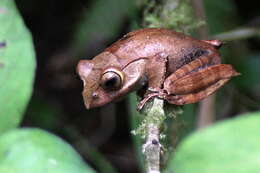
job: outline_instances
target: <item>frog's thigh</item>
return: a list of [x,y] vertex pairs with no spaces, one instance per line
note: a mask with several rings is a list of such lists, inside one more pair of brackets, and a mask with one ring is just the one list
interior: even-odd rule
[[193,61],[185,65],[184,65],[177,70],[168,77],[167,78],[164,83],[164,89],[168,90],[167,86],[168,87],[171,86],[177,80],[185,76],[195,70],[199,68],[208,65],[206,64],[211,64],[213,59],[212,56],[210,59],[209,56],[201,56]]
[[166,66],[168,55],[167,55],[164,53],[160,53],[156,55],[155,56],[150,58],[150,61],[147,67],[147,71],[149,78],[149,87],[151,90],[155,90],[161,88],[162,88],[163,83],[165,79],[166,71]]
[[206,68],[200,69],[198,71],[192,72],[180,78],[176,78],[176,73],[174,73],[166,79],[164,85],[164,89],[168,94],[183,95],[198,92],[205,89],[209,87],[220,80],[230,78],[239,74],[233,69],[231,65],[223,64],[219,64],[217,65],[210,66]]
[[218,89],[222,86],[227,82],[230,80],[228,79],[222,79],[217,82],[209,87],[199,92],[195,93],[188,94],[184,95],[169,95],[165,98],[168,102],[172,104],[181,105],[195,103],[207,97],[212,94]]
[[[203,99],[211,94],[227,82],[231,77],[239,75],[232,67],[231,65],[223,64],[217,64],[219,65],[215,65],[204,68],[186,75],[172,82],[168,82],[173,78],[171,76],[167,78],[164,84],[164,89],[167,93],[166,100],[167,100],[171,103],[179,105],[193,103],[197,102]],[[172,74],[174,76],[175,74],[176,73]]]

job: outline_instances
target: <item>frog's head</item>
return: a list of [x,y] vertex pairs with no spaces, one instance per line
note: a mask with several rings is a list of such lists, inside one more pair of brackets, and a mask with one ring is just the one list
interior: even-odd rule
[[102,106],[113,101],[117,100],[129,92],[136,88],[141,86],[145,81],[145,74],[144,76],[146,60],[142,59],[131,62],[126,65],[122,67],[119,62],[117,57],[112,54],[108,52],[103,52],[95,57],[93,60],[82,60],[78,63],[77,70],[80,77],[84,84],[84,89],[82,93],[84,100],[85,105],[87,109]]

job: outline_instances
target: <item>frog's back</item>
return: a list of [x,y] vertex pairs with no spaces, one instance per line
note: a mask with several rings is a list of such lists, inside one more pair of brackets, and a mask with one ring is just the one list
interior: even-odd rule
[[193,45],[197,45],[196,42],[200,41],[192,38],[181,33],[176,32],[172,30],[157,28],[148,28],[144,29],[140,29],[129,33],[106,49],[105,51],[107,51],[115,55],[122,64],[126,64],[129,62],[139,58],[145,57],[147,58],[152,57],[156,54],[162,52],[178,56],[179,52],[183,52],[182,49],[184,50],[188,47],[193,47]]

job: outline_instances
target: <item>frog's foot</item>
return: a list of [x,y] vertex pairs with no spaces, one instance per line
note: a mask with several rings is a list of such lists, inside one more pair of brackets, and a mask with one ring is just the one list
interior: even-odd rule
[[151,93],[147,95],[138,103],[137,108],[137,110],[140,111],[144,106],[146,102],[153,98],[158,96],[158,93]]
[[155,87],[148,87],[147,91],[150,93],[154,93],[163,92],[163,88],[162,90],[160,87],[153,88]]
[[148,88],[148,92],[149,91],[154,93],[150,93],[145,96],[138,104],[137,106],[137,110],[139,111],[143,108],[146,103],[146,102],[155,97],[162,98],[160,99],[165,99],[167,95],[166,91],[162,89],[157,89],[159,88],[154,89]]

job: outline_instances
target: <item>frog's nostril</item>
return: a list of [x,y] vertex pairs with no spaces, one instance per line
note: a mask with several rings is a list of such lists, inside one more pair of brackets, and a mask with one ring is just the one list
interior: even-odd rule
[[92,95],[93,99],[97,99],[99,97],[97,93],[95,91]]

